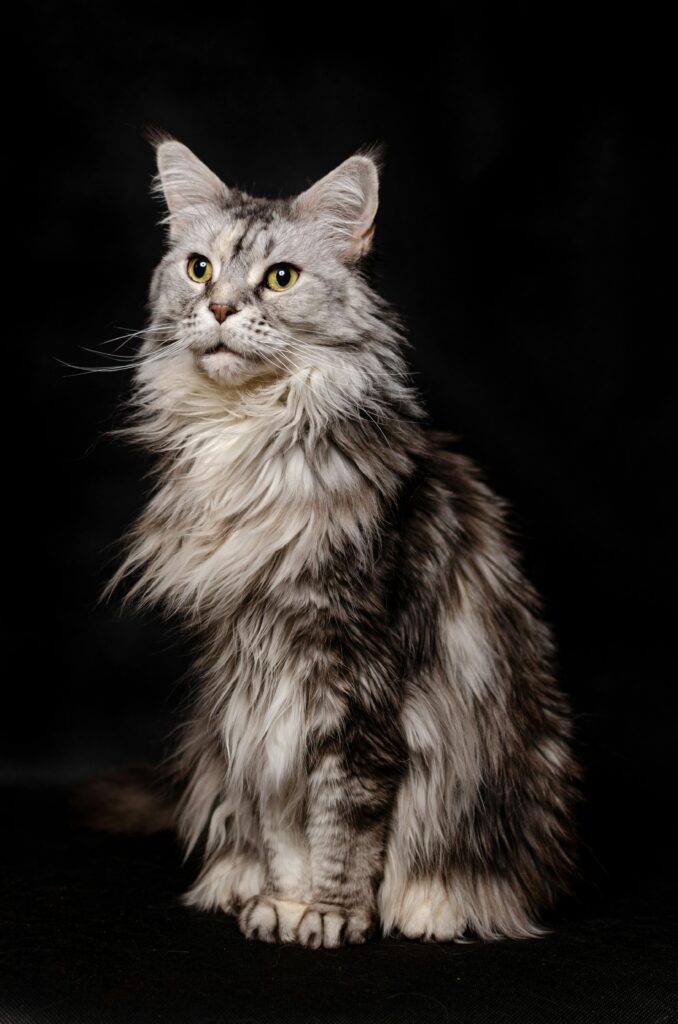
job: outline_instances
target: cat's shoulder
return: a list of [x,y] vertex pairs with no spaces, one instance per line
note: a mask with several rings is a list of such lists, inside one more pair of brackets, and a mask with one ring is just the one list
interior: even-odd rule
[[425,443],[425,462],[430,466],[430,471],[447,483],[464,484],[472,485],[485,483],[485,475],[480,466],[474,459],[460,450],[461,439],[459,435],[446,431],[434,429],[428,429],[424,431]]
[[451,503],[459,515],[490,519],[496,522],[505,521],[509,513],[508,506],[504,499],[495,492],[488,481],[486,472],[479,462],[459,449],[460,436],[449,432],[433,429],[425,430],[425,455],[420,467],[420,472],[427,476],[439,495],[444,495],[446,501]]

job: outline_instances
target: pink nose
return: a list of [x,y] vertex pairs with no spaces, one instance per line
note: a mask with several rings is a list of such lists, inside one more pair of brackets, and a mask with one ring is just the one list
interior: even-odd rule
[[224,322],[228,316],[236,312],[234,308],[226,305],[213,303],[209,305],[209,308],[217,320],[220,324]]

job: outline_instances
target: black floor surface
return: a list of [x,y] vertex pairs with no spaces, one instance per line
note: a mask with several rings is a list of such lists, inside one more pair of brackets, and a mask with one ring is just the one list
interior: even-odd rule
[[456,945],[378,939],[365,946],[332,951],[312,951],[245,941],[232,918],[198,913],[183,907],[177,899],[192,877],[193,866],[181,867],[179,851],[170,837],[127,839],[88,832],[74,820],[64,791],[9,790],[3,797],[2,890],[3,947],[0,1022],[15,1024],[169,1024],[343,1022],[452,1024],[553,1022],[673,1024],[678,1018],[678,935],[675,888],[656,877],[631,887],[633,895],[614,897],[600,891],[564,908],[550,937],[526,942]]

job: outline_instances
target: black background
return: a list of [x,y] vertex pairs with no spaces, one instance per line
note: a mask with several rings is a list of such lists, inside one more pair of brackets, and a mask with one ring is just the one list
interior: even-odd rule
[[[18,213],[18,243],[5,278],[16,323],[6,353],[3,393],[11,414],[4,438],[6,559],[12,565],[10,646],[17,648],[4,689],[2,780],[14,784],[70,784],[132,759],[155,757],[176,718],[190,653],[172,625],[96,602],[115,560],[115,544],[144,501],[148,460],[105,433],[123,422],[130,372],[81,374],[62,365],[109,366],[110,339],[143,326],[147,284],[162,247],[161,209],[148,193],[154,158],[144,130],[158,126],[184,142],[228,182],[262,196],[297,193],[367,142],[387,147],[376,236],[376,285],[402,313],[413,342],[411,365],[435,426],[451,430],[510,504],[528,571],[542,593],[560,647],[561,677],[575,708],[578,750],[586,766],[584,903],[593,892],[628,891],[652,885],[670,866],[669,830],[675,815],[674,516],[669,500],[674,434],[674,238],[667,221],[676,186],[667,166],[674,147],[667,27],[645,11],[642,22],[601,8],[518,4],[461,15],[450,8],[384,10],[377,26],[347,8],[260,7],[248,18],[208,5],[125,12],[119,4],[34,5],[20,44],[25,60],[10,103],[17,122],[14,181],[5,190],[5,217]],[[21,90],[30,83],[36,99],[24,104]],[[133,339],[118,354],[135,352]]]

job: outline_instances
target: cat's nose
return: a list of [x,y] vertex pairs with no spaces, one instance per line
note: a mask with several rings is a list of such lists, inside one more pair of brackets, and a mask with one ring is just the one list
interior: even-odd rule
[[236,312],[235,308],[222,304],[213,303],[209,305],[209,309],[220,324],[224,322],[228,316]]

